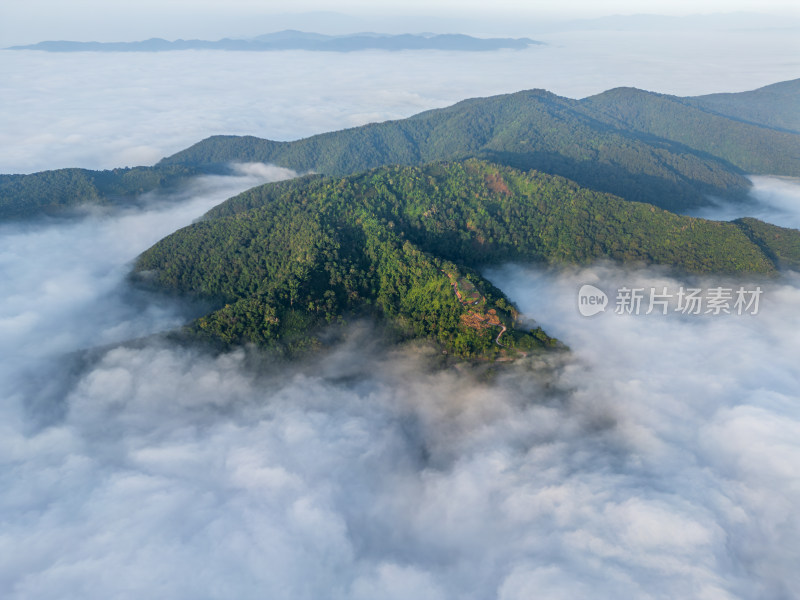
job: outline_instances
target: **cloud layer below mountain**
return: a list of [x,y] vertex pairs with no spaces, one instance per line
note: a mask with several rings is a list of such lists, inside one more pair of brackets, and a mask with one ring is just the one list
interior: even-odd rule
[[[2,264],[15,288],[3,303],[4,352],[19,357],[0,371],[5,396],[0,408],[0,588],[8,598],[397,598],[608,598],[792,598],[800,592],[797,539],[800,534],[800,409],[797,365],[800,354],[800,282],[795,274],[762,285],[758,315],[617,315],[610,311],[588,319],[577,313],[577,289],[585,282],[606,289],[720,285],[720,281],[680,281],[659,272],[623,270],[603,265],[561,274],[514,265],[488,273],[530,315],[571,346],[572,352],[531,359],[496,373],[472,374],[462,369],[431,370],[436,355],[423,347],[383,348],[369,324],[354,324],[345,342],[304,364],[286,365],[246,350],[215,356],[154,340],[114,347],[114,342],[174,326],[187,313],[174,302],[132,304],[123,266],[160,235],[188,221],[235,187],[216,179],[202,181],[169,210],[89,217],[85,223],[3,231]],[[74,352],[100,343],[113,347],[86,353]]]
[[692,212],[693,216],[715,220],[732,220],[746,216],[755,218],[784,227],[800,229],[800,182],[793,178],[786,178],[759,176],[750,176],[753,186],[748,203],[731,203],[712,199],[711,205]]

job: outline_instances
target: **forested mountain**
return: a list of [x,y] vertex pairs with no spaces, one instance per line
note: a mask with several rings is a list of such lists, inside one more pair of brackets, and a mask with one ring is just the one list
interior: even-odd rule
[[729,197],[748,189],[749,183],[738,168],[720,159],[673,142],[608,124],[606,114],[594,115],[577,101],[560,97],[541,89],[512,94],[465,101],[448,108],[425,112],[405,120],[376,124],[315,136],[294,142],[274,142],[251,137],[222,136],[210,138],[162,161],[159,165],[221,164],[233,160],[269,162],[297,170],[339,175],[352,173],[386,164],[418,165],[437,160],[477,157],[524,169],[535,169],[569,178],[587,187],[617,194],[626,199],[647,202],[667,208],[681,209],[706,203],[706,194]]
[[[795,133],[770,129],[763,126],[732,119],[696,106],[688,100],[676,97],[629,88],[619,88],[582,100],[581,104],[596,118],[615,126],[669,140],[723,159],[747,173],[766,173],[777,175],[796,176],[800,174],[800,136]],[[741,101],[737,106],[750,106]],[[793,97],[800,100],[800,94]]]
[[797,230],[773,225],[749,217],[738,219],[733,222],[755,243],[759,246],[766,255],[779,267],[800,271],[800,237]]
[[138,258],[136,279],[166,289],[199,295],[218,303],[220,308],[192,324],[191,333],[227,344],[249,342],[292,350],[314,344],[314,327],[341,319],[343,315],[366,312],[380,316],[407,335],[435,340],[447,351],[463,357],[512,357],[535,348],[555,343],[540,330],[527,331],[518,323],[516,310],[501,293],[473,269],[480,266],[510,260],[536,261],[552,264],[580,264],[603,258],[629,263],[666,264],[691,272],[770,273],[777,269],[770,248],[777,230],[783,260],[800,259],[800,233],[749,220],[744,224],[715,222],[684,216],[584,188],[563,178],[533,171],[526,172],[474,159],[415,167],[387,167],[344,178],[313,176],[257,187],[231,199],[209,212],[205,219],[164,239]]
[[794,132],[800,132],[800,78],[766,86],[752,91],[737,93],[723,93],[685,98],[685,102],[731,118]]
[[[117,205],[132,201],[135,196],[151,191],[167,189],[200,172],[197,168],[181,165],[172,165],[157,168],[147,167],[126,168],[100,171],[72,168],[46,171],[29,175],[0,175],[0,218],[23,218],[39,214],[62,214],[81,205]],[[203,172],[211,170],[206,168]]]
[[[178,175],[221,170],[230,162],[269,162],[303,172],[311,171],[331,175],[346,175],[389,164],[419,165],[434,161],[476,157],[523,169],[534,169],[567,177],[586,187],[673,210],[681,210],[706,203],[707,194],[723,197],[739,197],[751,186],[744,173],[800,175],[800,135],[726,117],[693,104],[694,99],[683,99],[622,88],[579,101],[536,90],[464,101],[448,108],[428,111],[406,119],[362,126],[290,142],[278,142],[251,137],[214,136],[161,161],[156,166],[98,172],[75,170],[0,177],[0,217],[31,215],[66,204],[111,201],[177,181]],[[787,90],[769,95],[774,99],[798,97]]]

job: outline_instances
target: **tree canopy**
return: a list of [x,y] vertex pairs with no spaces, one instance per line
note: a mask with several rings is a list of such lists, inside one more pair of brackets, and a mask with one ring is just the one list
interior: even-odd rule
[[[564,178],[471,159],[416,167],[386,167],[343,178],[312,176],[253,188],[211,210],[202,221],[170,235],[142,255],[136,265],[137,278],[161,288],[196,294],[216,302],[218,309],[193,323],[190,330],[195,335],[226,344],[249,342],[291,350],[313,345],[315,327],[361,313],[375,314],[405,335],[433,340],[448,352],[465,357],[504,357],[555,344],[543,331],[526,327],[511,302],[476,270],[485,265],[511,260],[557,264],[583,264],[603,257],[621,262],[671,265],[689,272],[774,273],[777,266],[768,249],[770,226],[763,224],[724,223],[677,215],[658,208],[583,188]],[[780,252],[798,258],[800,251],[792,245]],[[800,232],[788,229],[784,236],[798,242]]]

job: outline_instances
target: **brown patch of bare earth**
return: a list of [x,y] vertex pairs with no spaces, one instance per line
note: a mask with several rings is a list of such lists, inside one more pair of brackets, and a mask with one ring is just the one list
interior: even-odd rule
[[478,330],[491,328],[493,326],[481,315],[470,311],[461,315],[461,321],[466,326]]
[[484,329],[494,327],[502,326],[502,324],[494,309],[492,309],[486,314],[482,314],[474,311],[470,311],[461,315],[462,322],[469,327],[477,329]]
[[490,190],[495,193],[501,193],[507,196],[512,195],[506,183],[502,177],[497,173],[493,173],[495,174],[486,175],[485,178],[486,183]]

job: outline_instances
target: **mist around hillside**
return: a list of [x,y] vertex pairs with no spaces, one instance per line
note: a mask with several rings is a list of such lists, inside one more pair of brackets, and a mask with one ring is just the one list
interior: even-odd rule
[[[529,359],[495,373],[433,368],[440,355],[425,346],[385,347],[371,322],[351,323],[345,339],[318,356],[291,366],[248,348],[217,355],[157,336],[202,312],[202,307],[132,289],[126,279],[133,259],[151,244],[243,188],[293,174],[250,164],[238,179],[204,178],[171,199],[114,214],[89,212],[82,220],[0,224],[0,596],[14,600],[139,598],[406,599],[652,598],[785,599],[800,597],[800,516],[799,279],[795,273],[778,280],[743,282],[763,289],[758,315],[579,315],[576,302],[580,286],[658,288],[733,286],[717,279],[676,280],[657,270],[625,270],[606,265],[561,273],[513,264],[484,273],[547,331],[567,343],[572,351]],[[541,87],[576,99],[622,85],[680,95],[743,91],[799,76],[795,31],[633,30],[615,24],[615,30],[547,32],[545,48],[478,55],[368,52],[354,56],[284,52],[267,57],[198,51],[151,55],[0,53],[0,146],[0,173],[27,172],[71,166],[106,168],[152,163],[212,134],[245,134],[284,140],[413,114],[468,98]],[[787,227],[800,223],[797,182],[755,177],[750,214]],[[136,3],[149,34],[169,38]],[[741,207],[721,206],[714,216],[742,216]],[[353,31],[352,21],[335,22],[341,33]]]
[[[248,348],[217,356],[158,338],[122,343],[174,327],[193,313],[174,299],[137,298],[125,281],[129,263],[142,249],[254,179],[205,178],[166,210],[90,215],[80,222],[50,222],[0,228],[0,262],[8,290],[0,304],[4,361],[0,373],[0,461],[0,587],[7,598],[231,598],[529,598],[532,590],[545,597],[642,598],[790,598],[800,593],[797,565],[800,440],[797,361],[800,356],[800,279],[793,273],[777,281],[743,282],[763,289],[758,315],[618,315],[609,311],[587,319],[577,312],[577,289],[586,282],[606,289],[730,285],[715,279],[675,280],[656,270],[625,270],[606,265],[558,273],[516,264],[485,273],[550,333],[565,341],[573,351],[529,359],[495,373],[432,369],[437,353],[423,346],[386,347],[370,322],[352,323],[344,341],[306,362],[287,366]],[[768,193],[792,207],[783,187],[755,180],[755,194]],[[264,179],[292,175],[250,165],[246,172]]]
[[746,203],[733,203],[711,198],[711,205],[688,213],[694,216],[707,219],[728,221],[743,217],[753,217],[766,222],[786,227],[800,229],[800,219],[798,219],[798,207],[800,207],[800,182],[794,178],[783,178],[760,176],[749,177],[754,186],[750,194],[752,202]]

